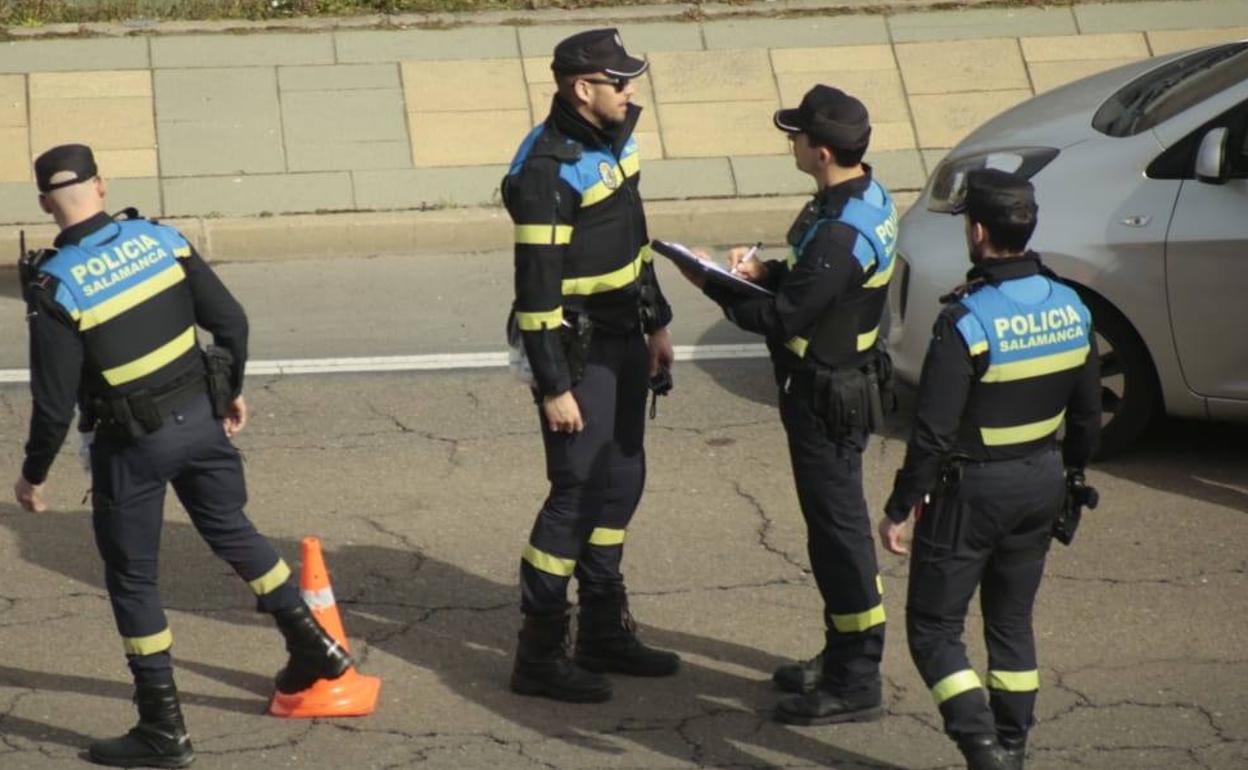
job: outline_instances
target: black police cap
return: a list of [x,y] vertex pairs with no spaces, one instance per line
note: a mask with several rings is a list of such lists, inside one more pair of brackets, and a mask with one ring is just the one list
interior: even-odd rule
[[[67,144],[54,147],[41,154],[35,161],[35,174],[37,187],[42,194],[64,187],[87,181],[98,175],[98,171],[92,151],[88,146],[80,144]],[[64,172],[70,172],[75,176],[52,182],[53,177]]]
[[997,169],[977,169],[968,171],[962,193],[951,208],[953,214],[967,214],[973,220],[979,222],[1005,222],[1023,224],[1034,220],[1038,212],[1033,185],[1021,175]]
[[804,133],[821,144],[844,150],[858,150],[867,148],[871,131],[868,112],[862,102],[838,89],[822,84],[813,87],[805,94],[798,108],[777,110],[773,118],[776,128],[787,133]]
[[581,32],[564,39],[555,48],[551,68],[557,75],[571,75],[601,72],[620,78],[633,78],[643,74],[649,65],[645,60],[628,56],[618,32],[614,27]]

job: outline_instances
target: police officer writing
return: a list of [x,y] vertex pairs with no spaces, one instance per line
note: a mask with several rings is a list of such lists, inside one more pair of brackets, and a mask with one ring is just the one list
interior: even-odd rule
[[818,191],[787,233],[792,252],[787,261],[758,262],[746,249],[734,249],[730,256],[733,271],[776,292],[774,297],[746,296],[686,272],[738,327],[765,336],[778,381],[780,415],[787,435],[799,503],[807,525],[809,561],[824,603],[825,642],[822,651],[809,661],[780,667],[772,678],[781,689],[795,694],[778,702],[774,716],[783,723],[818,724],[876,719],[883,713],[879,666],[884,644],[885,619],[870,519],[863,491],[862,456],[870,433],[883,419],[879,385],[888,368],[887,356],[876,345],[894,260],[897,213],[891,197],[862,161],[871,133],[867,110],[859,100],[835,88],[819,84],[806,93],[799,107],[775,112],[774,123],[790,137],[797,168],[814,178]]
[[[647,62],[629,56],[613,28],[575,34],[556,45],[552,67],[558,88],[548,118],[524,139],[502,184],[503,199],[515,225],[515,299],[510,325],[520,339],[533,373],[550,488],[523,552],[520,574],[523,621],[511,684],[515,692],[569,701],[602,701],[611,697],[611,685],[602,672],[661,677],[677,672],[677,655],[648,648],[636,636],[620,568],[626,530],[642,495],[645,475],[643,436],[645,406],[651,376],[662,376],[674,357],[666,327],[673,316],[655,277],[640,194],[638,144],[632,135],[641,109],[629,102],[635,90],[631,80],[645,73]],[[567,587],[573,574],[578,580],[579,617],[574,659],[569,659],[564,645],[569,625]]]
[[[319,678],[337,678],[351,661],[315,621],[291,579],[291,571],[242,511],[246,496],[240,455],[228,439],[246,426],[248,409],[241,393],[249,330],[244,311],[184,237],[173,228],[137,218],[115,220],[104,211],[106,188],[89,147],[65,144],[48,150],[34,162],[40,205],[62,228],[53,246],[22,265],[28,311],[33,408],[24,464],[15,486],[17,501],[29,511],[46,511],[45,479],[66,435],[77,403],[81,430],[95,430],[90,455],[94,531],[116,624],[135,684],[139,723],[124,736],[91,744],[89,759],[104,765],[182,767],[194,760],[172,675],[172,636],[157,592],[157,562],[166,487],[170,482],[196,528],[218,556],[227,561],[256,594],[258,610],[273,614],[291,657],[276,682],[282,692],[299,692]],[[217,346],[204,353],[196,343],[196,326],[209,330]]]
[[[1038,209],[1030,182],[999,170],[974,170],[967,175],[964,200],[955,210],[964,214],[972,268],[938,317],[921,375],[915,422],[906,457],[879,525],[882,542],[892,553],[907,553],[902,541],[909,513],[918,506],[907,600],[907,630],[911,654],[942,715],[947,734],[957,742],[971,770],[1021,769],[1039,685],[1032,615],[1055,520],[1064,502],[1063,466],[1079,480],[1098,439],[1101,415],[1098,361],[1090,312],[1073,289],[1058,280],[1026,246],[1036,225]],[[961,637],[968,604],[978,586],[988,655],[987,693],[969,661]],[[1056,435],[1064,419],[1066,428],[1059,457]]]

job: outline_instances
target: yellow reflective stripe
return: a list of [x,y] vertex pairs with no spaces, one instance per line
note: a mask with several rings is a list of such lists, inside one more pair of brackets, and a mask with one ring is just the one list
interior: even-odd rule
[[193,324],[172,340],[153,351],[129,363],[103,371],[104,379],[111,385],[120,385],[134,380],[158,370],[192,348],[196,344],[195,329]]
[[931,689],[932,694],[937,705],[966,692],[977,689],[982,689],[982,685],[978,676],[973,670],[967,669],[952,674],[938,681]]
[[523,331],[539,331],[547,328],[552,329],[557,328],[562,324],[563,316],[562,306],[550,311],[532,312],[516,311],[516,318],[519,329]]
[[890,280],[896,265],[896,259],[894,259],[884,271],[873,274],[863,285],[866,288],[876,288],[886,285]]
[[124,650],[127,655],[148,655],[166,651],[171,648],[173,641],[171,631],[167,628],[162,631],[152,635],[141,637],[122,637]]
[[847,614],[830,614],[834,627],[838,632],[845,633],[861,632],[886,622],[885,611],[881,603],[866,611]]
[[623,158],[620,162],[620,168],[625,178],[631,177],[639,172],[640,158],[639,152],[635,152]]
[[791,247],[788,254],[786,256],[786,265],[790,270],[795,266],[797,261],[797,257],[795,249]]
[[166,289],[179,283],[185,278],[185,271],[176,262],[170,264],[167,269],[131,288],[81,313],[80,331],[84,331],[107,321],[140,304]]
[[626,530],[620,529],[602,528],[593,528],[589,541],[590,545],[599,546],[610,546],[621,545],[625,540]]
[[971,356],[974,356],[982,354],[988,351],[988,342],[984,340],[972,344],[969,348],[969,352]]
[[857,351],[862,352],[871,348],[875,343],[878,337],[879,330],[879,326],[876,327],[870,331],[857,336]]
[[272,592],[286,583],[291,574],[291,570],[285,561],[279,558],[277,564],[270,570],[258,578],[252,580],[247,583],[255,595],[262,596]]
[[1064,407],[1055,417],[1031,423],[1009,427],[999,428],[980,427],[981,439],[986,446],[998,446],[1023,443],[1039,439],[1055,432],[1061,423],[1065,413]]
[[652,249],[649,244],[647,244],[642,246],[639,251],[639,255],[643,262],[650,263],[654,261],[654,254]]
[[527,562],[535,568],[546,573],[566,577],[572,575],[576,565],[576,561],[555,556],[539,550],[530,544],[525,547],[522,556],[523,560]]
[[571,242],[574,227],[566,225],[540,225],[528,224],[526,225],[516,225],[514,229],[514,240],[515,244],[534,245],[565,245]]
[[883,597],[884,591],[884,586],[881,575],[877,574],[876,579],[876,584],[878,593]]
[[1012,381],[1045,375],[1081,366],[1085,361],[1090,349],[1087,344],[1076,349],[1022,361],[990,365],[982,378],[982,382],[1003,382]]
[[190,245],[187,246],[174,248],[173,253],[176,258],[187,258],[191,256],[192,251]]
[[808,340],[801,337],[795,336],[785,343],[786,347],[800,357],[804,357],[806,351],[809,344]]
[[632,284],[638,276],[642,264],[645,260],[645,254],[639,252],[638,256],[630,263],[609,273],[599,275],[564,279],[561,286],[563,295],[586,295],[606,292],[626,287]]
[[1000,671],[988,670],[988,689],[1011,692],[1029,692],[1038,690],[1040,685],[1038,670],[1020,671]]

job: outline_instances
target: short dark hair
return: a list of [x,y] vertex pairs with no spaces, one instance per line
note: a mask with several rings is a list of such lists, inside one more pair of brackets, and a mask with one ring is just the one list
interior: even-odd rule
[[823,148],[828,150],[832,153],[835,165],[844,168],[853,168],[860,164],[868,148],[864,147],[854,149],[838,148],[828,141],[807,132],[807,139],[812,147]]
[[987,232],[988,241],[996,250],[1007,253],[1018,253],[1024,251],[1037,225],[1037,218],[1034,213],[1015,212],[1001,216],[984,217],[982,222],[971,217],[971,222],[981,224]]

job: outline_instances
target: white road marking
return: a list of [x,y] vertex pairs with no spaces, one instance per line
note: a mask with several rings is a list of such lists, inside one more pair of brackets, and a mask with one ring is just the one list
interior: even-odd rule
[[[508,364],[507,352],[436,354],[420,355],[248,361],[247,375],[285,375],[471,369],[505,368]],[[718,345],[675,345],[676,360],[681,361],[767,358],[767,351],[764,344],[722,344]],[[29,369],[0,369],[0,383],[29,383]]]

